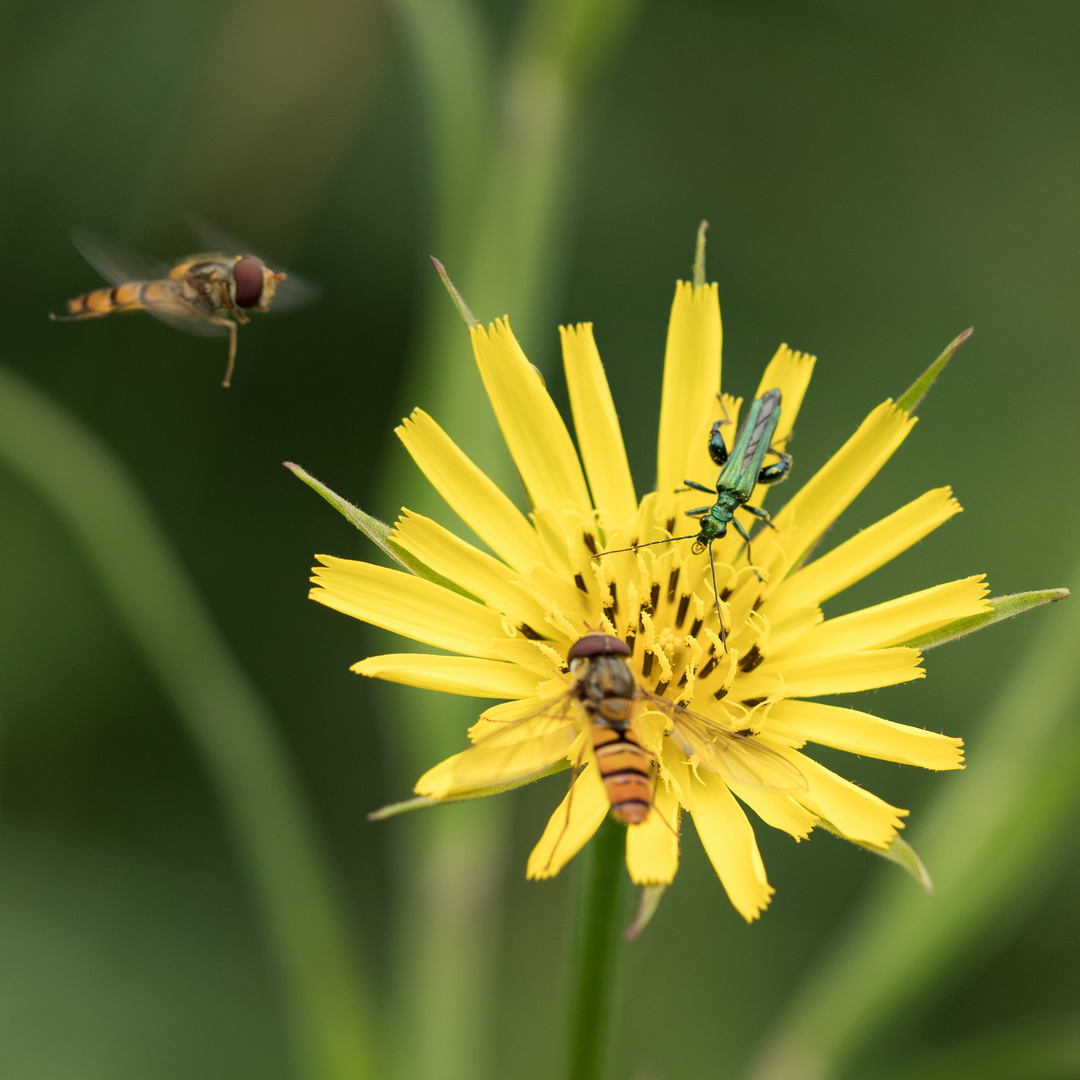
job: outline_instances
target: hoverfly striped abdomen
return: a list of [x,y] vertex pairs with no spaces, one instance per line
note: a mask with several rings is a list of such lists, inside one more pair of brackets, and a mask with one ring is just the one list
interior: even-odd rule
[[638,742],[631,730],[613,727],[601,721],[593,721],[590,732],[599,771],[615,818],[625,825],[641,824],[647,816],[653,802],[652,763],[650,757]]
[[580,639],[570,648],[567,659],[572,673],[578,677],[576,693],[590,719],[590,736],[600,774],[615,818],[624,824],[639,824],[646,819],[652,804],[652,761],[630,728],[639,691],[628,662],[630,650],[623,640],[595,632]]

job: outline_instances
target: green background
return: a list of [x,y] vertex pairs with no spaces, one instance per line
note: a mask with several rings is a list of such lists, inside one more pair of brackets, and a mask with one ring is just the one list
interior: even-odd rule
[[[436,694],[394,693],[350,675],[347,667],[388,639],[305,599],[313,552],[374,557],[364,539],[279,464],[292,459],[371,512],[391,520],[414,480],[391,428],[415,404],[439,414],[446,392],[479,393],[464,330],[440,354],[438,377],[420,365],[428,310],[441,304],[426,256],[439,254],[483,321],[508,312],[561,405],[556,324],[592,320],[641,493],[651,485],[663,350],[675,279],[688,277],[697,223],[709,219],[708,276],[720,282],[726,390],[746,396],[781,340],[820,358],[796,431],[794,476],[776,505],[826,460],[876,403],[901,393],[955,334],[976,329],[922,407],[914,435],[828,538],[833,543],[932,487],[951,483],[966,512],[828,608],[832,614],[971,573],[987,572],[994,594],[1069,583],[1077,553],[1080,229],[1080,9],[1074,4],[653,3],[640,9],[589,85],[566,156],[566,188],[544,230],[546,269],[518,321],[511,284],[468,285],[469,244],[501,220],[453,222],[406,15],[424,4],[80,1],[0,6],[0,272],[4,276],[0,357],[109,444],[142,489],[245,669],[268,700],[325,844],[367,975],[386,1060],[377,1075],[549,1078],[561,1075],[575,867],[550,884],[524,881],[525,858],[564,787],[555,778],[486,806],[486,865],[494,884],[461,919],[486,939],[487,963],[425,982],[430,994],[476,1000],[469,1023],[434,1035],[437,1054],[410,1068],[409,950],[416,947],[409,868],[426,826],[410,817],[369,825],[367,811],[404,796],[437,745],[460,746],[461,723]],[[289,1078],[297,1076],[279,989],[215,788],[72,535],[35,491],[0,462],[0,1076],[22,1078]],[[729,905],[689,827],[677,882],[622,965],[613,1074],[636,1080],[740,1076],[881,879],[902,872],[823,834],[799,845],[761,825],[758,837],[776,896],[762,921],[747,927]],[[971,936],[860,1042],[830,1077],[1080,1076],[1080,866],[1074,798],[1055,809],[1044,849]],[[142,315],[57,326],[44,317],[100,281],[67,240],[75,226],[167,260],[192,251],[179,212],[194,211],[320,285],[318,304],[243,327],[233,389],[221,389],[225,343],[184,337]],[[980,722],[1033,640],[1067,624],[1062,604],[929,654],[927,680],[851,702],[891,719],[965,737],[970,773],[980,768]],[[920,811],[961,779],[822,751],[817,757],[912,813],[914,843]],[[475,11],[496,58],[510,56],[523,18],[518,5],[490,2]],[[482,458],[484,442],[467,410],[448,410],[447,427]],[[1036,1056],[1015,1067],[992,1049],[1013,1032]],[[431,811],[464,822],[474,807]],[[1010,812],[1020,830],[1037,805]]]

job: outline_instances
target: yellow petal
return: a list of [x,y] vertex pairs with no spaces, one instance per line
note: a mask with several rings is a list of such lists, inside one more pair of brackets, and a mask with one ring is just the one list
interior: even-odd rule
[[919,541],[962,509],[947,487],[932,490],[861,532],[790,576],[761,608],[775,625],[779,612],[820,604],[868,575]]
[[418,466],[430,482],[467,525],[502,559],[519,571],[525,572],[542,559],[540,544],[531,525],[511,501],[456,445],[434,420],[420,409],[416,409],[395,431]]
[[664,493],[683,486],[694,441],[710,413],[720,386],[722,332],[716,283],[696,288],[689,283],[678,282],[670,318],[665,356],[658,448],[658,475],[657,490]]
[[536,693],[538,680],[536,674],[517,665],[476,658],[423,654],[402,654],[398,653],[370,657],[352,666],[350,670],[358,674],[422,688],[469,696],[504,699],[527,697]]
[[[815,356],[791,350],[786,344],[782,344],[768,365],[754,397],[760,397],[773,388],[781,389],[781,417],[773,438],[773,444],[783,446],[791,434],[816,362]],[[762,494],[767,488],[759,488],[757,494]]]
[[497,320],[486,332],[481,326],[470,329],[474,353],[491,403],[533,508],[560,508],[568,503],[588,517],[592,506],[579,461],[566,427],[535,369],[529,363],[505,320]]
[[560,327],[564,366],[577,439],[595,506],[609,511],[617,523],[628,522],[638,508],[620,427],[611,394],[596,346],[591,322],[570,327]]
[[608,813],[610,804],[596,766],[593,762],[580,774],[550,819],[541,838],[529,856],[526,875],[530,879],[545,879],[555,876],[594,834]]
[[805,755],[786,746],[782,742],[762,736],[762,740],[788,759],[801,771],[807,782],[807,791],[794,793],[794,797],[813,813],[829,822],[846,837],[882,848],[887,847],[903,825],[902,819],[908,812],[892,806],[876,796],[826,769]]
[[729,783],[731,790],[745,803],[767,824],[792,836],[797,840],[805,839],[816,825],[818,819],[791,796],[782,792],[767,791],[738,784]]
[[493,639],[505,637],[499,613],[440,586],[410,574],[358,561],[317,554],[322,566],[313,567],[315,587],[309,594],[310,598],[353,617],[432,646],[470,655],[494,658]]
[[741,700],[766,697],[783,687],[789,696],[814,697],[839,693],[847,693],[893,685],[925,677],[921,665],[921,654],[915,648],[893,648],[815,656],[773,663],[771,658],[747,674],[738,676],[735,685]]
[[808,629],[780,653],[770,655],[769,659],[780,667],[790,660],[800,661],[810,657],[880,648],[910,640],[954,621],[991,610],[991,606],[985,598],[988,591],[983,574],[943,584],[823,622]]
[[392,538],[431,569],[483,600],[490,606],[511,616],[516,623],[524,623],[535,629],[542,628],[544,612],[522,582],[522,574],[460,539],[431,519],[406,510],[395,524]]
[[777,534],[770,531],[755,541],[755,558],[770,571],[769,582],[777,582],[802,556],[872,479],[903,441],[915,423],[915,419],[886,401],[872,412],[855,433],[803,487],[774,518]]
[[655,793],[653,806],[643,823],[627,827],[626,861],[631,880],[638,885],[668,884],[672,881],[678,868],[679,846],[679,804],[676,795],[660,782]]
[[962,740],[922,729],[899,724],[854,710],[813,702],[786,700],[776,704],[769,710],[766,732],[801,742],[810,741],[861,755],[938,770],[963,768]]
[[421,776],[414,789],[417,794],[434,798],[445,798],[509,783],[544,771],[567,755],[578,733],[576,725],[547,717],[535,717],[520,721],[512,731],[516,738],[502,737],[499,732],[436,765]]
[[688,806],[701,841],[733,905],[747,921],[754,921],[768,904],[774,890],[769,886],[752,827],[746,816],[725,784],[716,776],[702,772],[701,782],[693,781],[686,785],[692,804]]

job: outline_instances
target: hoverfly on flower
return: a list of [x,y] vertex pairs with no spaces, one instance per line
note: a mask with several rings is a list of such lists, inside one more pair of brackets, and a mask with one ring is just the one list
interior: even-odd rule
[[734,730],[637,685],[629,660],[632,650],[621,638],[594,631],[573,642],[566,655],[571,681],[568,688],[515,720],[501,721],[485,713],[473,730],[474,745],[429,772],[417,785],[417,791],[436,790],[445,783],[468,787],[472,775],[488,775],[498,757],[500,774],[507,780],[524,780],[534,769],[529,755],[516,756],[529,738],[540,736],[552,744],[561,743],[577,777],[583,768],[594,765],[603,784],[612,815],[624,825],[641,825],[652,810],[658,773],[644,728],[646,716],[659,716],[665,736],[697,766],[734,783],[766,791],[793,791],[808,786],[797,768],[744,731]]
[[[186,256],[169,265],[117,250],[86,233],[78,232],[71,237],[77,249],[113,287],[95,289],[68,300],[66,315],[49,314],[51,320],[61,322],[94,319],[121,312],[144,310],[176,329],[202,336],[228,336],[230,340],[227,368],[222,386],[229,387],[234,369],[237,345],[237,327],[250,322],[249,312],[267,312],[273,301],[276,311],[303,305],[314,295],[311,285],[272,269],[255,254],[225,254],[219,251]],[[240,246],[223,237],[213,236],[224,249],[241,250]],[[288,279],[288,286],[278,289]]]

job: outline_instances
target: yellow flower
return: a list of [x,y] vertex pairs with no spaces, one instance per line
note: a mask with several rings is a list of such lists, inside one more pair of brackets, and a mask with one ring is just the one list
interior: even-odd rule
[[[527,863],[530,878],[553,876],[590,838],[610,809],[583,709],[568,698],[567,652],[584,634],[599,631],[627,642],[636,686],[673,704],[659,709],[643,694],[631,729],[651,760],[654,800],[642,823],[627,826],[627,866],[636,884],[670,883],[678,867],[680,812],[687,811],[732,903],[748,921],[758,917],[772,893],[744,805],[766,823],[802,840],[818,825],[881,853],[894,847],[906,813],[820,765],[802,750],[808,742],[937,770],[962,768],[962,741],[810,699],[922,679],[921,652],[908,644],[950,624],[991,611],[982,575],[954,581],[840,617],[824,619],[820,605],[914,544],[961,509],[947,488],[934,489],[815,559],[813,547],[905,439],[916,420],[887,399],[753,540],[751,566],[746,546],[734,532],[713,545],[727,648],[722,644],[708,554],[694,554],[687,539],[594,558],[594,554],[697,531],[684,512],[704,498],[683,488],[685,478],[716,482],[707,446],[711,424],[721,418],[736,424],[742,399],[720,397],[721,325],[716,285],[678,284],[667,337],[658,447],[657,489],[637,501],[621,432],[590,324],[561,329],[563,355],[578,447],[505,320],[469,331],[480,373],[532,507],[524,515],[424,411],[416,410],[396,432],[428,480],[492,553],[465,542],[434,521],[405,510],[389,535],[389,546],[426,575],[320,555],[313,600],[446,653],[396,653],[363,659],[354,672],[447,693],[499,699],[470,730],[471,747],[430,769],[415,786],[423,801],[456,800],[505,790],[573,765],[579,771]],[[777,779],[755,782],[738,770],[713,766],[672,735],[675,702],[699,715],[732,744],[754,743]],[[783,407],[774,446],[790,435],[816,360],[782,345],[766,369],[755,396],[779,388]],[[766,490],[760,485],[751,501],[759,506]],[[747,529],[757,520],[740,510]]]

